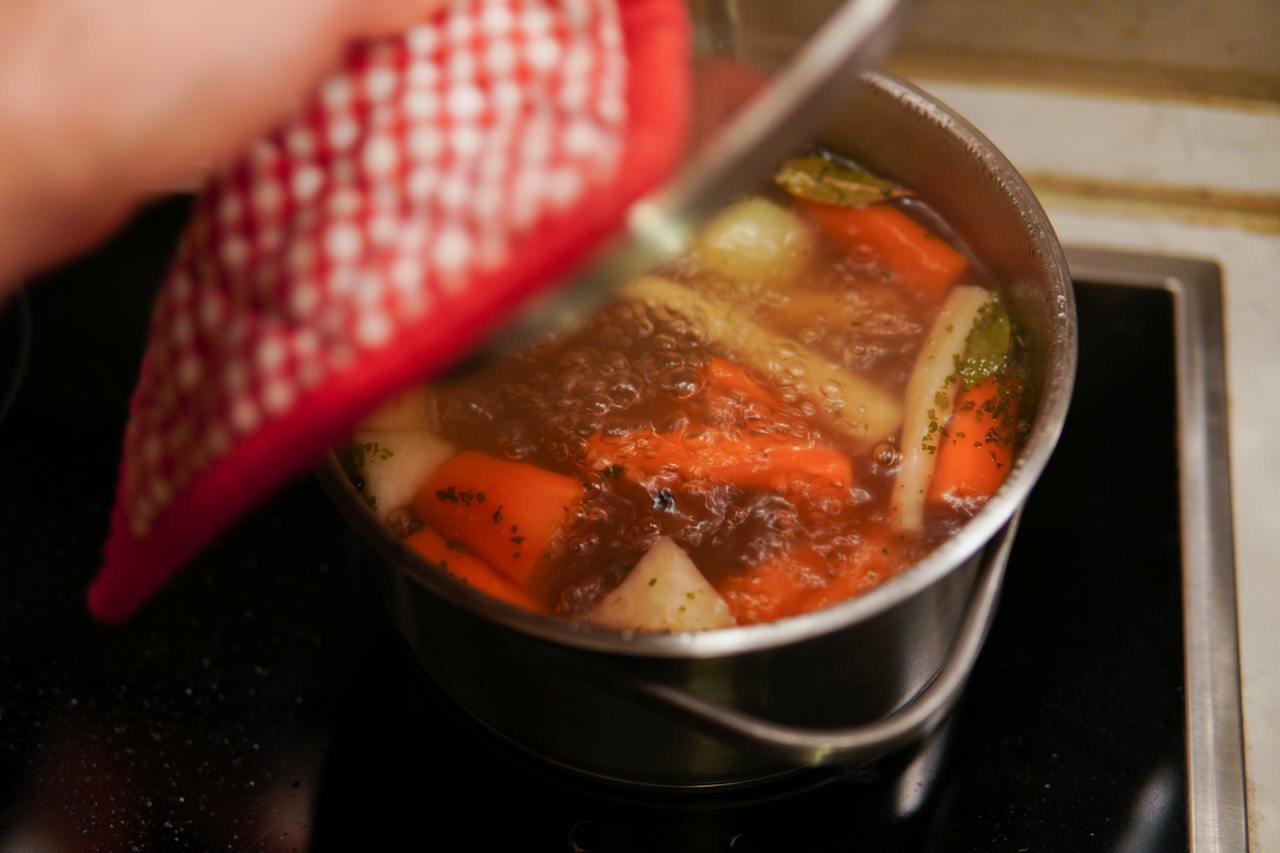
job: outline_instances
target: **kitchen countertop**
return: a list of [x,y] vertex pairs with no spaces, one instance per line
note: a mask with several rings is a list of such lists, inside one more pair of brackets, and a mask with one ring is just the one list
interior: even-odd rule
[[1209,259],[1221,265],[1226,301],[1232,485],[1251,850],[1280,850],[1280,697],[1280,620],[1280,563],[1275,512],[1280,503],[1280,449],[1271,426],[1280,418],[1280,403],[1272,391],[1280,358],[1280,131],[1280,110],[1177,103],[944,80],[916,79],[916,83],[949,104],[990,137],[1033,184],[1063,243]]

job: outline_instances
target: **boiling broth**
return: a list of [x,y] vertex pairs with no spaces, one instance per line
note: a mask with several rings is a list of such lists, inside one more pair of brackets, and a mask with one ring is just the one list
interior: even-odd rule
[[[496,571],[494,581],[461,575],[496,595],[513,583],[509,601],[528,608],[588,621],[662,537],[674,542],[742,625],[821,608],[872,588],[909,566],[952,534],[997,488],[1026,430],[1025,372],[1017,326],[978,260],[954,235],[936,226],[942,219],[909,191],[868,176],[884,197],[869,204],[768,192],[739,203],[715,221],[688,255],[624,290],[621,299],[582,326],[421,393],[422,429],[447,443],[441,457],[467,451],[469,460],[501,460],[552,474],[563,514],[536,523],[535,548],[511,517],[520,512],[477,489],[442,479],[437,466],[407,505],[376,508],[412,544],[433,524],[449,553],[419,548],[434,563],[476,561],[466,572]],[[352,467],[358,477],[385,451],[367,428],[353,444],[361,457]],[[940,382],[925,360],[959,334],[961,347]],[[828,163],[840,179],[867,173],[821,153],[817,175],[804,178],[819,188]],[[526,468],[493,467],[502,483],[520,481]],[[928,410],[911,410],[912,382],[924,389]],[[637,628],[687,627],[678,617]],[[662,604],[683,613],[686,605],[671,599]],[[904,464],[933,473],[905,475]],[[912,422],[926,426],[904,439]],[[920,494],[903,496],[905,480]],[[397,466],[394,452],[379,463]]]

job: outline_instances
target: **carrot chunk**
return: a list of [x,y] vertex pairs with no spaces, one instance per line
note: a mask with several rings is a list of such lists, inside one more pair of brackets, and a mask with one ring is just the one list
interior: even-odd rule
[[448,540],[432,528],[424,528],[404,539],[406,544],[430,563],[462,580],[480,591],[521,608],[537,612],[546,611],[532,597],[490,566],[469,553],[461,544]]
[[845,551],[844,560],[822,574],[823,586],[809,593],[801,604],[803,612],[824,608],[855,596],[873,587],[894,574],[910,561],[905,548],[885,524],[871,524],[861,532],[859,543]]
[[943,435],[938,438],[936,465],[926,497],[928,503],[935,505],[990,498],[1001,485],[1012,464],[1013,452],[1009,444],[998,435],[999,390],[995,381],[988,379],[960,393],[955,411]]
[[810,609],[805,602],[820,588],[821,580],[813,569],[820,564],[821,557],[807,548],[785,549],[759,565],[725,576],[715,586],[739,624],[751,624],[770,621],[796,615]]
[[466,451],[439,465],[414,498],[414,509],[418,517],[441,532],[459,541],[527,591],[532,588],[538,568],[547,566],[556,549],[556,535],[565,521],[586,496],[579,480],[526,464],[499,459],[476,451]]
[[885,524],[874,524],[862,532],[858,544],[845,549],[844,559],[837,562],[825,558],[812,548],[802,545],[792,545],[759,565],[724,577],[715,586],[740,624],[770,621],[809,612],[835,604],[872,588],[910,562],[906,551]]
[[838,242],[850,249],[863,248],[871,250],[882,265],[896,273],[903,284],[931,302],[938,302],[967,265],[966,258],[946,242],[896,207],[884,204],[856,207],[847,207],[825,204],[802,199],[797,202],[813,220]]
[[731,435],[715,430],[707,430],[691,436],[683,433],[660,434],[638,431],[619,437],[607,438],[597,435],[588,440],[588,453],[597,467],[619,465],[626,476],[652,477],[664,471],[676,473],[685,482],[702,480],[731,483],[740,487],[786,491],[798,486],[846,488],[853,483],[852,461],[847,455],[833,449],[775,436]]
[[771,394],[751,377],[747,373],[742,367],[718,356],[712,358],[706,368],[707,385],[708,391],[722,395],[735,394],[746,400],[756,402],[772,410],[782,409],[782,404]]

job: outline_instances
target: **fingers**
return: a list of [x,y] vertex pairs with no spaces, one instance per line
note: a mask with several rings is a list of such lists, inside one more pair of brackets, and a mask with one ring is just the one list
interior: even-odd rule
[[[0,5],[0,126],[9,128],[0,145],[0,229],[0,248],[23,248],[27,261],[10,253],[0,261],[0,275],[48,264],[98,238],[130,209],[141,194],[163,192],[191,182],[196,175],[232,160],[257,137],[286,118],[354,40],[397,33],[442,10],[449,0],[139,0],[123,4],[106,0],[41,0]],[[46,212],[39,222],[20,212],[32,208]]]
[[449,0],[362,0],[362,2],[349,2],[345,4],[352,16],[348,31],[356,38],[381,36],[399,32],[434,15],[448,5]]

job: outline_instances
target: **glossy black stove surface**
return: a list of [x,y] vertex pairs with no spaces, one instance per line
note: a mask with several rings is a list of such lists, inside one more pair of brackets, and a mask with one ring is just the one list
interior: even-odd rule
[[[347,850],[428,849],[513,851],[1186,850],[1185,759],[1171,299],[1164,291],[1080,285],[1081,361],[1076,397],[1061,445],[1025,512],[996,623],[958,712],[930,746],[833,779],[804,776],[808,790],[768,788],[732,797],[637,801],[578,783],[499,743],[465,718],[424,679],[385,619],[364,563],[369,559],[309,477],[283,492],[205,554],[143,614],[124,628],[104,629],[89,622],[81,602],[104,534],[127,398],[147,320],[147,303],[163,271],[184,208],[170,203],[150,210],[109,247],[30,289],[33,334],[29,370],[0,436],[0,850]],[[0,316],[0,336],[15,335],[12,311]]]

